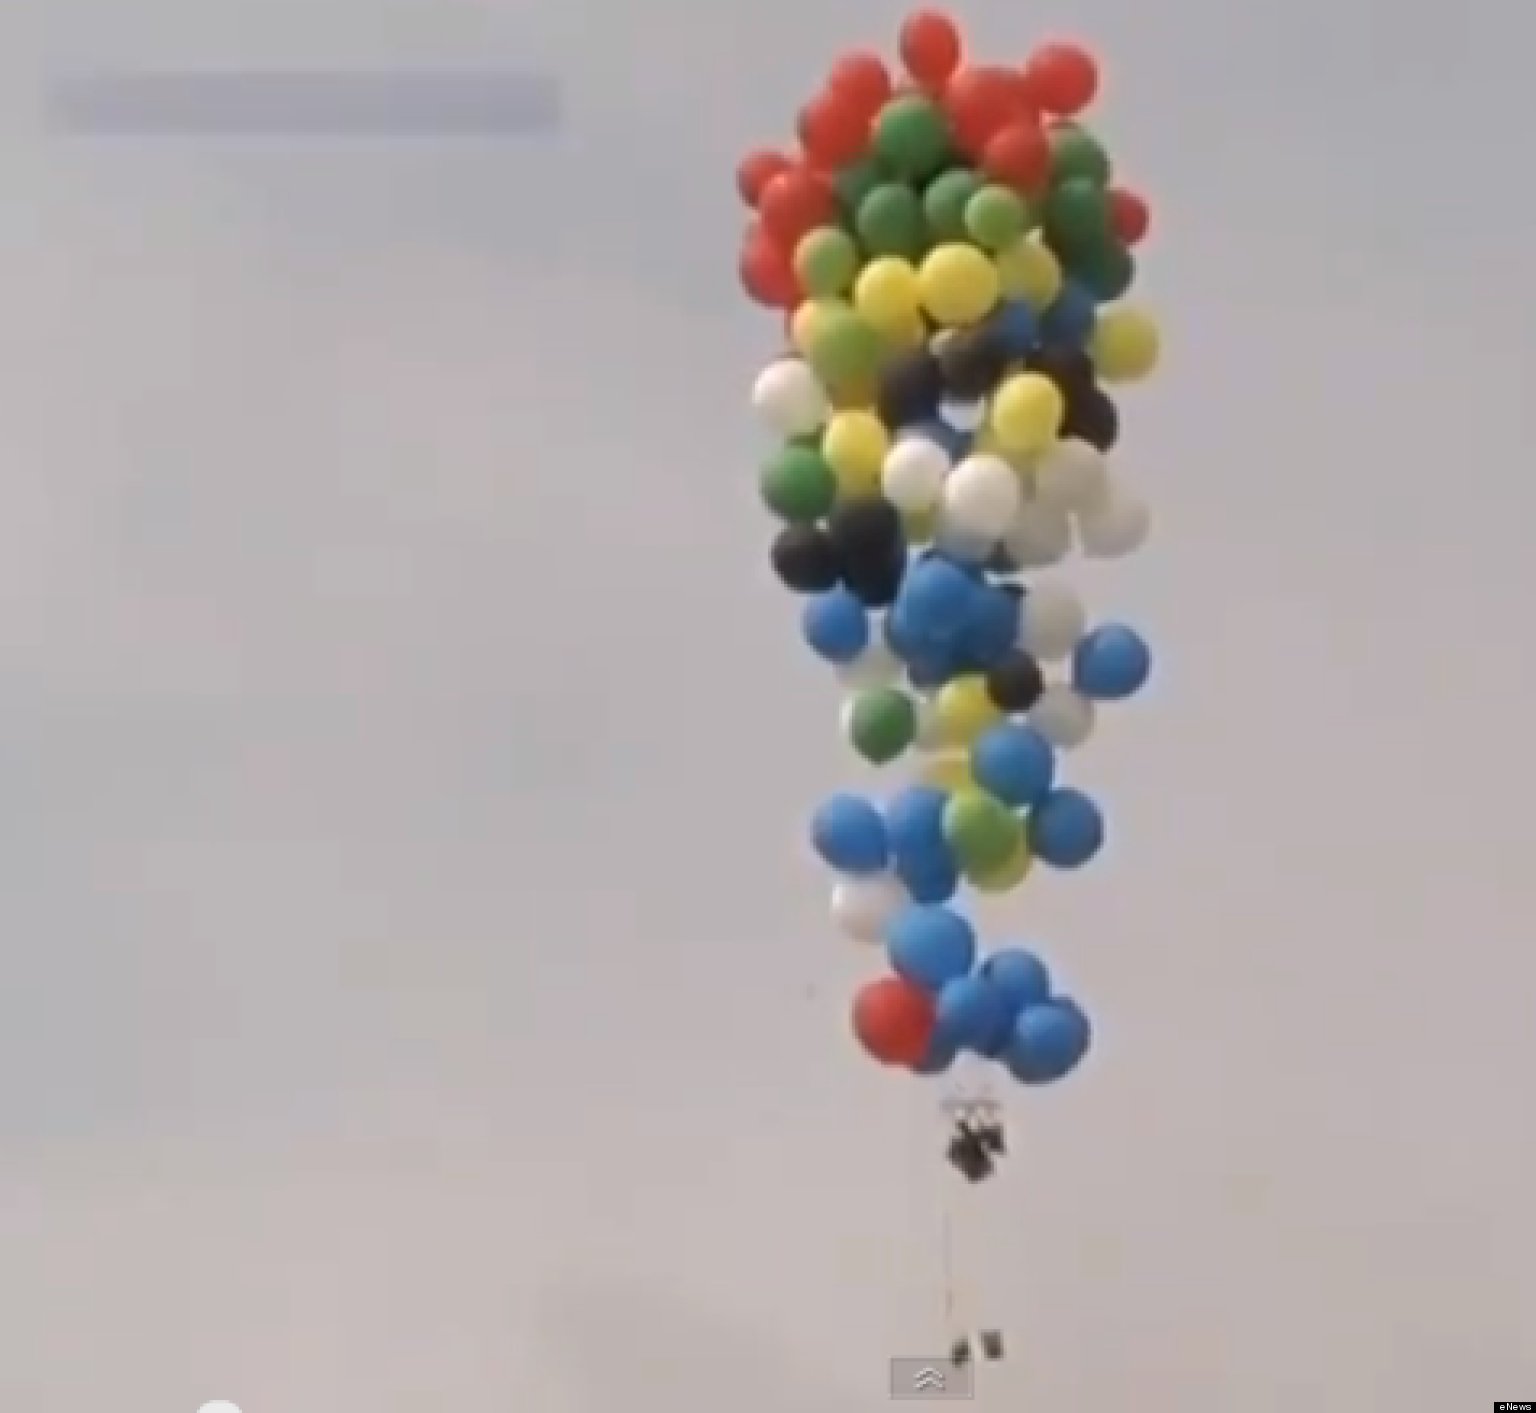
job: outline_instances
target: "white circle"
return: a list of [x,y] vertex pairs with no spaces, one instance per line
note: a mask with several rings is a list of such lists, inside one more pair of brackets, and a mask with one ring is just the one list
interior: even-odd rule
[[196,1413],[242,1413],[237,1405],[230,1401],[224,1400],[216,1400],[203,1404]]

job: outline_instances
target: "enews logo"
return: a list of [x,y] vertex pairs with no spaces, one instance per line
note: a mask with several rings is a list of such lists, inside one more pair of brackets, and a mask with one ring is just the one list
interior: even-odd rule
[[159,137],[194,136],[294,138],[500,138],[553,133],[561,124],[560,88],[549,75],[500,69],[383,71],[345,70],[214,70],[81,72],[56,78],[46,93],[47,118],[53,131],[75,137]]

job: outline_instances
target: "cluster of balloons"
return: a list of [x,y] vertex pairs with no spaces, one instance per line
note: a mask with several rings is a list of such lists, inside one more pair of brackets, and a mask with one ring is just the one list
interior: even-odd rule
[[761,471],[761,499],[780,523],[770,555],[778,580],[803,599],[802,638],[847,686],[843,730],[857,755],[876,767],[911,761],[912,777],[883,804],[841,793],[819,807],[812,826],[813,846],[836,875],[832,914],[848,935],[885,945],[890,972],[857,994],[853,1032],[877,1061],[935,1074],[966,1052],[998,1060],[1026,1084],[1061,1079],[1088,1051],[1089,1021],[1031,953],[1009,948],[981,957],[973,928],[953,905],[963,888],[998,895],[1022,885],[1035,864],[1076,870],[1101,851],[1106,825],[1097,802],[1061,780],[1060,758],[1092,735],[1099,707],[1136,694],[1151,675],[1150,648],[1130,625],[1091,623],[1068,583],[1036,576],[1071,557],[1123,558],[1147,540],[1149,509],[1110,467],[1121,419],[1107,388],[1147,377],[1159,359],[1157,324],[1127,297],[1150,218],[1146,203],[1119,180],[1107,150],[1082,117],[1100,85],[1096,60],[1076,44],[1044,44],[1018,66],[973,63],[950,16],[922,10],[902,25],[899,72],[872,51],[843,54],[798,119],[795,149],[753,151],[738,165],[738,191],[752,213],[738,264],[747,295],[783,316],[788,345],[754,380],[753,405],[777,443]]

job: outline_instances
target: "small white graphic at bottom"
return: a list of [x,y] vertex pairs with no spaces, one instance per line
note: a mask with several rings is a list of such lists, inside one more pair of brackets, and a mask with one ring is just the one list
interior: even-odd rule
[[241,1413],[240,1409],[232,1402],[225,1400],[215,1400],[203,1404],[196,1413]]

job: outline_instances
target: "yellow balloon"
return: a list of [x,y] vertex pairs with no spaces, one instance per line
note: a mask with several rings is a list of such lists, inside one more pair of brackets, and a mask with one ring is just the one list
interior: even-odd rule
[[1021,837],[1012,854],[1000,864],[989,870],[967,871],[967,881],[979,892],[993,894],[1007,893],[1020,885],[1032,870],[1033,856],[1028,845],[1027,838]]
[[1000,298],[1001,282],[998,270],[989,257],[973,246],[955,243],[938,246],[925,257],[917,273],[923,306],[936,323],[949,328],[965,327],[978,323],[992,311]]
[[828,421],[822,436],[821,453],[836,477],[839,493],[846,498],[863,498],[879,494],[884,461],[890,448],[891,438],[883,422],[872,411],[846,410],[834,413]]
[[920,309],[913,311],[910,320],[898,327],[879,330],[892,352],[904,352],[913,350],[925,345],[929,337],[928,326]]
[[906,330],[921,313],[921,289],[917,271],[910,262],[896,257],[880,257],[868,263],[858,275],[853,285],[853,307],[866,322],[883,334]]
[[1026,455],[1043,449],[1058,440],[1066,409],[1063,395],[1054,382],[1043,374],[1021,373],[1007,378],[998,388],[992,399],[989,411],[990,424],[1001,446],[1009,455]]
[[1002,714],[991,699],[983,676],[974,674],[955,678],[944,684],[934,699],[935,726],[940,743],[952,747],[969,747],[980,735],[1001,718]]
[[793,313],[790,323],[790,334],[792,345],[803,357],[807,357],[818,331],[829,317],[849,312],[851,306],[843,299],[816,299],[802,302]]
[[1055,254],[1036,237],[1024,236],[998,253],[995,258],[1003,296],[1012,299],[1021,299],[1038,313],[1055,301],[1063,286],[1063,272]]
[[1106,382],[1132,382],[1146,377],[1153,371],[1159,360],[1161,339],[1157,323],[1145,312],[1132,306],[1120,306],[1100,313],[1088,350],[1100,376]]
[[969,753],[963,750],[954,750],[932,755],[923,760],[919,770],[919,782],[930,787],[955,793],[977,788],[970,766]]

